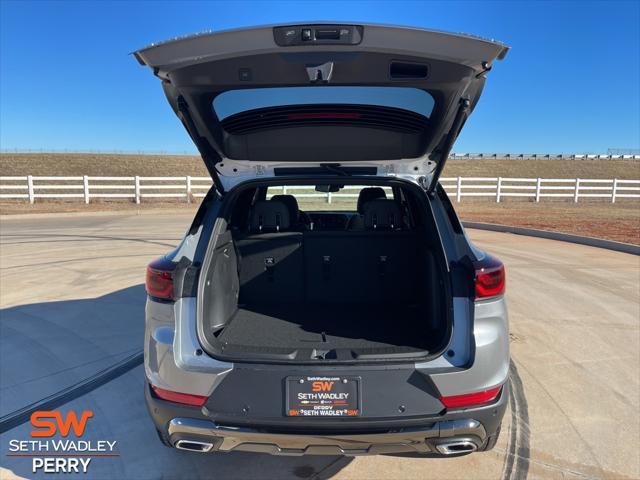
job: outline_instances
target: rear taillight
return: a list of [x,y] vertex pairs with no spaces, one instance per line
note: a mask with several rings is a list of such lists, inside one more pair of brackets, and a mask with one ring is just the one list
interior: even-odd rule
[[152,385],[153,391],[157,397],[163,400],[186,405],[195,406],[202,406],[207,401],[208,397],[206,396],[183,393],[168,390],[157,387]]
[[478,406],[492,402],[497,398],[503,386],[499,386],[488,390],[473,393],[441,397],[440,400],[446,408],[458,408]]
[[484,299],[504,294],[506,285],[505,271],[503,263],[496,258],[488,255],[481,260],[474,263],[475,271],[475,299]]
[[174,290],[174,272],[176,264],[164,257],[160,257],[152,262],[147,266],[146,277],[146,290],[149,295],[156,298],[173,300]]

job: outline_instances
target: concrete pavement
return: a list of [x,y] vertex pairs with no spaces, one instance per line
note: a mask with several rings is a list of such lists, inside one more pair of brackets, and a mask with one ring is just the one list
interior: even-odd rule
[[[511,382],[517,392],[503,423],[503,433],[495,451],[452,459],[430,459],[382,456],[357,458],[323,457],[288,458],[249,454],[201,455],[167,449],[159,443],[144,410],[142,395],[143,370],[139,367],[60,409],[94,409],[95,417],[87,426],[87,439],[117,439],[120,457],[93,459],[89,478],[513,478],[640,478],[640,460],[638,451],[640,394],[640,257],[582,246],[500,233],[469,231],[476,244],[501,258],[507,266],[513,359],[516,373]],[[142,346],[144,266],[156,256],[171,249],[188,226],[192,213],[172,214],[73,215],[0,219],[0,412],[1,416],[90,376]],[[29,459],[2,456],[2,478],[12,474],[33,478]],[[0,454],[7,453],[9,439],[29,439],[30,426],[25,424],[0,436]]]

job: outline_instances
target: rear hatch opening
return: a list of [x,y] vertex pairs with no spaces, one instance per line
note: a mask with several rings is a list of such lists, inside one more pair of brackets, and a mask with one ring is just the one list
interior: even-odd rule
[[[234,362],[321,363],[395,362],[431,358],[442,354],[450,340],[452,309],[450,278],[444,253],[426,194],[417,185],[401,180],[365,177],[332,177],[277,179],[245,182],[225,195],[201,272],[198,294],[198,333],[204,349],[213,357]],[[334,204],[316,198],[318,192],[333,192]]]
[[433,194],[449,152],[462,127],[479,100],[486,78],[495,61],[504,59],[509,48],[499,42],[469,36],[412,28],[371,25],[314,23],[260,27],[225,31],[188,37],[149,46],[133,53],[139,63],[150,68],[160,80],[167,99],[197,147],[219,193],[223,194],[246,180],[275,176],[277,167],[317,166],[321,163],[337,163],[357,168],[376,168],[376,176],[398,176],[420,182]]

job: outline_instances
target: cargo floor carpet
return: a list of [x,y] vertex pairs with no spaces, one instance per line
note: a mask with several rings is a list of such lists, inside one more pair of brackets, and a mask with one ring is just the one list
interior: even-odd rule
[[288,304],[279,305],[244,305],[239,308],[226,328],[221,331],[218,337],[225,345],[272,348],[308,349],[313,348],[326,350],[349,348],[355,350],[397,348],[416,350],[428,350],[430,341],[436,336],[427,334],[425,314],[416,306],[342,305],[323,306]]

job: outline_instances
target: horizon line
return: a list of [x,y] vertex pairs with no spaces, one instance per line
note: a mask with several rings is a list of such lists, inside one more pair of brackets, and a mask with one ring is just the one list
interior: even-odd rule
[[[640,149],[628,148],[609,148],[607,152],[594,152],[590,151],[553,153],[532,152],[528,153],[520,152],[451,152],[448,158],[465,156],[472,157],[484,157],[488,158],[495,157],[565,157],[578,156],[615,157],[630,156],[637,157],[640,153]],[[4,148],[0,150],[0,154],[87,154],[138,155],[195,156],[200,156],[199,151],[179,151],[127,150],[71,149],[20,149]]]

